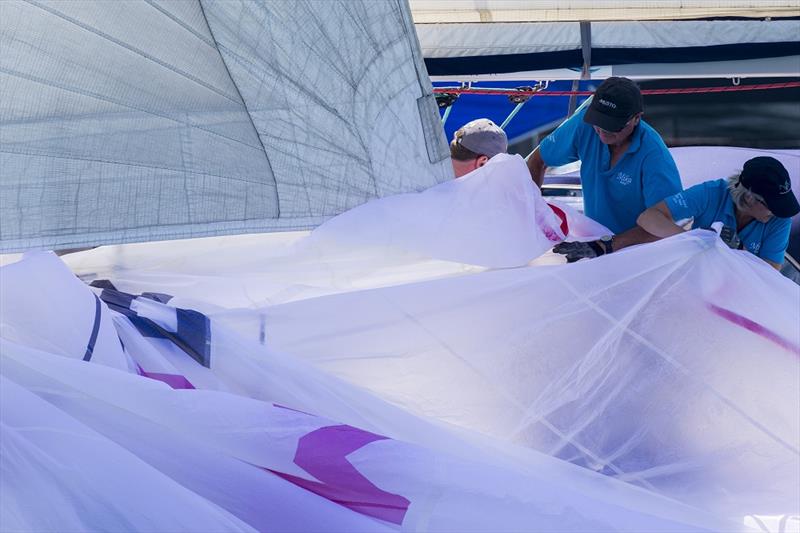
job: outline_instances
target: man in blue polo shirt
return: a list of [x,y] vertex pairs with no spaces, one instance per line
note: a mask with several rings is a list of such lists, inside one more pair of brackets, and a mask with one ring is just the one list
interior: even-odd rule
[[702,183],[669,197],[643,212],[638,219],[638,224],[649,233],[660,239],[686,231],[672,221],[693,218],[692,228],[711,228],[713,223],[720,222],[724,228],[721,234],[728,244],[735,248],[743,248],[764,260],[775,268],[780,269],[788,243],[792,217],[800,213],[800,205],[792,192],[790,178],[785,167],[777,159],[762,156],[747,160],[741,173],[726,180],[722,179]]
[[636,224],[637,217],[648,207],[681,190],[678,170],[666,146],[657,132],[643,120],[643,100],[638,86],[627,78],[611,77],[604,81],[596,91],[592,99],[583,104],[578,111],[541,142],[540,146],[528,156],[527,161],[534,182],[541,187],[546,166],[558,166],[580,160],[585,214],[614,231],[615,235],[590,243],[562,243],[553,250],[564,254],[570,262],[611,252],[628,245],[631,241],[646,242],[648,236]]

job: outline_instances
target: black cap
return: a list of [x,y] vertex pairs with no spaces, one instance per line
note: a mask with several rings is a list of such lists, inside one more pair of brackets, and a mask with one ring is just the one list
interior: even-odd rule
[[761,196],[769,209],[777,218],[789,218],[796,215],[800,212],[800,206],[791,189],[791,181],[787,170],[776,158],[765,156],[759,156],[745,162],[740,178],[740,183],[749,190]]
[[611,132],[617,132],[623,129],[628,121],[636,114],[643,111],[643,101],[641,92],[637,85],[628,78],[620,77],[609,77],[597,89],[589,106],[584,116],[584,122]]

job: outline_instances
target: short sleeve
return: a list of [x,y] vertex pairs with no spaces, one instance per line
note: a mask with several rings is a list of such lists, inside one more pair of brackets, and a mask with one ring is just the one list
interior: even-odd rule
[[791,227],[791,219],[787,218],[774,218],[767,226],[759,251],[758,256],[762,258],[779,264],[783,262],[786,249],[788,245]]
[[642,187],[645,205],[649,208],[668,197],[678,194],[682,188],[679,173],[674,161],[667,150],[655,150],[644,158],[642,169]]
[[540,143],[539,147],[540,155],[547,166],[561,166],[579,160],[580,158],[578,147],[580,130],[585,126],[583,119],[586,110],[585,106],[574,114],[567,120],[560,125]]
[[696,218],[707,210],[709,202],[709,192],[707,183],[701,183],[690,188],[667,197],[664,200],[674,220],[681,220],[691,218]]

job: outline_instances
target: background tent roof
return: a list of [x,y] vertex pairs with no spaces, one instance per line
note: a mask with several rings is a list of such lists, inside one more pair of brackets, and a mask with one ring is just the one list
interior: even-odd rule
[[522,22],[543,22],[623,20],[633,21],[690,19],[720,17],[743,17],[754,18],[777,17],[795,17],[799,14],[796,0],[661,0],[657,2],[644,0],[528,0],[524,3],[516,0],[409,0],[416,23]]
[[75,0],[68,2],[0,1],[0,252],[42,247],[55,248],[313,227],[329,217],[375,197],[423,189],[452,177],[449,155],[405,0],[314,0],[148,1],[104,2]]
[[[612,75],[622,75],[634,78],[673,78],[730,76],[797,76],[800,69],[800,20],[749,21],[722,20],[708,21],[594,22],[582,29],[579,22],[559,22],[432,24],[417,24],[417,31],[428,70],[433,79],[460,79],[469,80],[505,78],[510,79],[575,79],[581,76],[602,79]],[[585,75],[581,72],[586,58],[590,67]]]
[[[774,20],[798,15],[798,2],[631,2],[609,1],[587,2],[525,2],[526,9],[519,9],[520,2],[455,0],[444,2],[411,0],[412,11],[429,74],[435,79],[481,80],[486,79],[603,79],[614,74],[635,78],[679,78],[735,76],[797,76],[800,68],[800,19]],[[707,17],[733,17],[737,19],[708,20]]]

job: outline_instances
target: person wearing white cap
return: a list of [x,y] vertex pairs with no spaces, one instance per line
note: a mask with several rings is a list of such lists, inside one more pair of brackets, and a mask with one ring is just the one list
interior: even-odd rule
[[451,158],[456,179],[486,164],[490,158],[500,153],[506,153],[508,145],[506,133],[490,119],[480,118],[467,123],[456,131],[450,145]]

